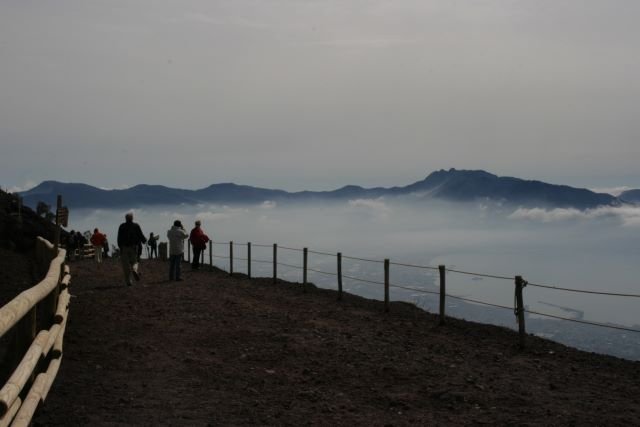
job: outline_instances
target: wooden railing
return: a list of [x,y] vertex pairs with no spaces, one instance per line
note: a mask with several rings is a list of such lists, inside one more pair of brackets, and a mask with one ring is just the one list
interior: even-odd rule
[[[62,249],[56,250],[51,243],[39,237],[36,246],[36,264],[42,274],[46,273],[43,280],[36,285],[24,291],[0,309],[0,338],[13,331],[14,337],[9,353],[15,356],[15,369],[0,391],[0,426],[28,426],[39,404],[45,400],[59,369],[62,355],[63,339],[68,317],[70,296],[68,289],[71,278],[69,268],[65,264],[66,251]],[[37,325],[47,325],[37,332]]]

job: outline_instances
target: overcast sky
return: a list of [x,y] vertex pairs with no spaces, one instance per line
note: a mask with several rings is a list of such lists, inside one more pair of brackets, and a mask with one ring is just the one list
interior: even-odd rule
[[232,182],[291,190],[336,188],[346,184],[393,186],[411,183],[440,168],[483,169],[499,174],[588,187],[625,186],[640,188],[640,0],[467,0],[187,0],[59,1],[4,0],[0,1],[0,185],[4,188],[28,187],[48,178],[115,189],[145,182],[185,188],[200,188],[216,182]]

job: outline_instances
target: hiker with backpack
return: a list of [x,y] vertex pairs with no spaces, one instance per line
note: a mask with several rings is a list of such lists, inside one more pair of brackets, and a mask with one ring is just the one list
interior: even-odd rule
[[120,255],[126,286],[132,286],[131,276],[137,281],[141,280],[138,268],[139,263],[138,252],[138,248],[147,241],[139,225],[133,222],[133,213],[127,213],[125,216],[125,222],[119,226],[117,239],[120,251]]

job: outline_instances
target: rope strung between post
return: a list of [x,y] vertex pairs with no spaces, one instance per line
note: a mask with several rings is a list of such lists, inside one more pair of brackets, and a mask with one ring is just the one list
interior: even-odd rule
[[300,252],[304,251],[302,249],[294,248],[283,246],[278,246],[278,249],[283,249],[292,251],[296,251]]
[[[587,294],[622,297],[640,298],[640,294],[610,292],[602,291],[594,291],[575,289],[545,284],[528,283],[530,286],[554,290]],[[511,276],[496,275],[472,272],[454,269],[445,269],[446,272],[456,273],[465,275],[502,280],[514,280]],[[411,264],[407,263],[390,262],[389,264],[398,266],[438,271],[438,267]],[[342,258],[344,259],[375,263],[384,263],[384,261],[343,255]],[[308,250],[308,253],[336,257],[336,254],[320,251]],[[281,246],[277,246],[282,249],[294,251],[303,252],[303,249]],[[255,243],[251,243],[253,247],[271,248],[274,246]],[[210,241],[215,245],[229,246],[229,242]],[[380,282],[375,282],[344,276],[353,280],[357,280],[364,281],[369,283],[384,284]],[[233,245],[248,246],[248,243],[233,243]],[[229,257],[214,255],[215,258],[229,259]],[[256,262],[271,263],[271,261],[265,261],[253,260]],[[299,269],[302,267],[297,267],[289,266],[290,267]],[[322,274],[326,272],[314,271]],[[246,259],[238,258],[237,259],[246,261]],[[280,265],[287,266],[285,263]]]
[[384,263],[384,261],[379,260],[375,260],[362,258],[352,257],[344,255],[341,257],[344,259],[348,259],[362,261],[376,263]]
[[600,323],[581,320],[568,318],[539,312],[529,310],[525,310],[525,313],[534,314],[561,320],[570,321],[576,323],[586,324],[589,325],[602,327],[612,329],[633,332],[640,333],[640,330],[636,329],[619,326],[609,325]]
[[278,262],[277,265],[283,266],[295,269],[302,270],[303,270],[303,267],[298,266],[294,265],[287,264]]
[[315,251],[310,249],[309,248],[308,253],[311,253],[321,255],[331,256],[335,257],[338,256],[334,253],[330,253],[319,251]]
[[270,261],[257,259],[252,259],[252,262],[257,263],[271,264],[274,262]]
[[469,272],[458,270],[450,269],[446,269],[447,272],[451,272],[456,273],[468,275],[480,277],[491,278],[503,280],[510,280],[510,281],[514,279],[514,277],[510,277],[504,276],[494,275],[478,273]]
[[556,286],[539,284],[529,283],[530,286],[538,287],[542,288],[572,292],[581,293],[600,295],[612,296],[627,297],[640,298],[640,294],[630,294],[616,293],[600,291],[590,291],[566,288]]
[[479,304],[504,309],[511,311],[512,307],[505,306],[486,302],[481,301],[472,299],[466,298],[461,297],[448,294],[445,294],[446,296],[451,298],[460,300]]
[[416,292],[421,293],[439,295],[439,292],[413,288],[407,286],[391,284],[389,286],[393,288],[397,288]]
[[409,264],[401,263],[391,262],[388,264],[393,265],[402,266],[407,267],[423,269],[426,269],[438,271],[440,269],[437,267],[426,266]]
[[343,275],[344,278],[350,279],[356,281],[373,284],[380,285],[384,285],[384,282],[370,281],[372,280],[363,279],[346,275]]
[[213,258],[227,259],[231,258],[228,256],[223,256],[217,255],[213,255]]
[[247,258],[235,257],[234,256],[234,260],[247,261],[249,260]]
[[337,274],[335,273],[328,272],[317,270],[310,268],[308,268],[308,272],[309,271],[321,274],[333,276],[337,276]]

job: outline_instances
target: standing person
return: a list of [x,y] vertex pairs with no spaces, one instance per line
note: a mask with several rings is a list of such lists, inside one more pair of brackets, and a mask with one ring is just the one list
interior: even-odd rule
[[201,221],[197,220],[195,223],[195,227],[191,230],[190,234],[189,239],[193,247],[193,251],[192,270],[198,270],[199,268],[201,255],[203,251],[206,247],[206,245],[209,240],[209,238],[204,232],[201,228]]
[[110,250],[109,246],[109,242],[106,234],[104,234],[105,238],[103,246],[103,257],[105,258],[109,258],[109,250]]
[[177,219],[171,229],[166,233],[169,241],[169,253],[170,261],[169,280],[182,281],[181,277],[181,264],[183,259],[184,249],[184,242],[189,236],[183,227],[180,221]]
[[75,234],[75,230],[71,230],[67,236],[67,244],[66,242],[67,255],[70,261],[74,261],[75,259],[75,253],[77,245],[76,240]]
[[151,232],[148,240],[149,254],[149,258],[151,259],[156,258],[158,257],[157,252],[157,243],[159,239],[159,236],[154,236],[154,232]]
[[127,213],[125,216],[125,222],[120,225],[117,238],[126,286],[132,286],[131,278],[132,274],[136,281],[140,281],[140,276],[138,270],[138,246],[146,242],[146,238],[138,224],[133,222],[133,213]]
[[100,232],[98,228],[95,228],[93,234],[90,239],[90,241],[94,248],[94,252],[95,260],[97,264],[101,264],[102,262],[103,249],[106,239],[106,235]]

